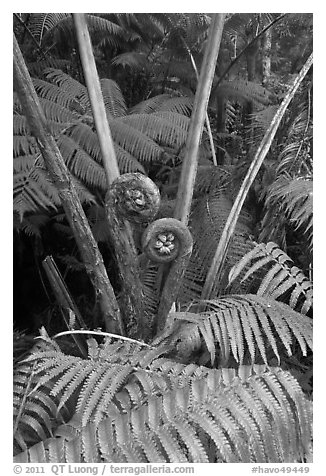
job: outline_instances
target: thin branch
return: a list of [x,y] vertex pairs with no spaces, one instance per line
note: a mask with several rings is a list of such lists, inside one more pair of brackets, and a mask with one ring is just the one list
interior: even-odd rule
[[47,60],[46,54],[44,52],[41,46],[37,41],[33,34],[23,20],[15,13],[14,12],[14,16],[20,23],[24,28],[27,33],[28,33],[32,40],[35,44],[38,50],[41,54],[42,55],[44,60]]
[[76,30],[80,56],[87,88],[89,95],[93,114],[100,145],[103,163],[107,179],[108,184],[111,184],[120,174],[108,121],[102,94],[101,88],[94,57],[90,37],[85,18],[85,14],[81,13],[72,13]]
[[270,28],[276,23],[286,16],[286,14],[282,14],[267,25],[258,35],[253,38],[253,40],[248,43],[244,48],[229,65],[219,78],[217,82],[212,89],[212,94],[214,94],[216,90],[230,70],[246,52],[257,40],[259,38]]
[[14,73],[15,87],[24,113],[28,121],[32,133],[42,154],[45,164],[53,183],[57,189],[68,221],[72,230],[87,272],[99,298],[102,314],[107,330],[113,330],[123,334],[124,330],[119,307],[105,268],[102,256],[96,243],[69,172],[57,144],[52,136],[39,100],[15,36],[14,34]]
[[[215,150],[214,145],[213,137],[212,133],[208,114],[207,110],[206,109],[205,119],[210,145],[212,156],[212,158],[214,166],[217,166],[217,162]],[[195,60],[188,45],[187,44],[184,38],[180,35],[180,37],[182,40],[190,58],[196,77],[198,84],[199,77],[198,70],[196,65]]]
[[251,186],[268,152],[283,116],[289,104],[302,81],[313,63],[313,55],[311,54],[307,61],[295,79],[290,89],[276,113],[260,144],[237,196],[225,225],[210,268],[208,272],[201,296],[202,299],[209,299],[215,285],[219,280],[231,238],[233,234],[244,202]]
[[194,105],[189,128],[181,174],[178,190],[174,217],[180,220],[185,224],[188,223],[195,179],[198,165],[198,155],[199,145],[203,129],[205,117],[213,79],[215,72],[215,68],[220,46],[225,16],[225,14],[214,14],[211,22],[208,39],[195,98]]

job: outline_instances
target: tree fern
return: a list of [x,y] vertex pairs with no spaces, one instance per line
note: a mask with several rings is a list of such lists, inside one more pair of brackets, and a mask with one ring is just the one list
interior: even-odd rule
[[[200,199],[194,208],[190,219],[191,229],[194,240],[194,247],[190,262],[185,274],[180,295],[180,299],[184,302],[188,302],[193,299],[198,299],[202,290],[202,286],[208,271],[224,226],[232,206],[232,201],[223,192],[223,186],[221,189],[213,190],[209,196]],[[234,264],[251,248],[247,241],[251,232],[251,217],[247,212],[243,211],[240,219],[229,250],[226,262],[226,271]],[[223,282],[216,284],[214,292],[222,294],[227,283],[223,277]],[[235,285],[233,291],[237,293]]]
[[[247,294],[243,295],[232,295],[213,300],[196,302],[188,306],[186,311],[173,314],[175,323],[169,336],[165,338],[178,349],[179,354],[187,358],[192,355],[197,356],[200,362],[208,365],[209,359],[212,365],[228,365],[234,361],[238,364],[260,362],[268,363],[276,356],[279,365],[283,356],[291,356],[294,350],[299,346],[303,355],[307,356],[307,349],[312,347],[312,319],[294,311],[288,306],[270,298]],[[205,308],[205,312],[197,313],[198,306]]]
[[250,81],[242,80],[236,80],[225,82],[218,86],[216,90],[216,95],[243,101],[251,101],[259,105],[263,105],[267,106],[271,104],[272,99],[272,95],[267,89],[256,83]]
[[66,420],[64,417],[68,414],[65,406],[60,412],[58,408],[59,401],[50,396],[50,388],[46,385],[42,386],[39,391],[35,391],[35,365],[27,363],[17,363],[15,369],[13,382],[14,402],[14,435],[14,446],[15,452],[25,450],[32,444],[53,435],[55,427]]
[[[97,136],[93,129],[93,120],[88,96],[85,86],[62,71],[50,69],[46,72],[48,81],[37,79],[34,82],[38,94],[51,131],[70,170],[75,177],[92,190],[96,188],[104,191],[106,187],[106,180],[101,161],[101,155]],[[178,108],[178,102],[164,97],[170,104],[163,110],[164,101],[160,101],[161,107],[157,112],[137,114],[128,112],[121,92],[117,84],[109,79],[101,79],[101,86],[110,126],[115,144],[117,157],[120,169],[123,173],[139,171],[145,172],[142,165],[152,161],[160,162],[165,155],[164,146],[178,147],[184,143],[189,121],[188,117],[175,111],[186,111],[186,102]],[[14,169],[22,175],[14,175],[15,200],[17,212],[22,216],[25,212],[56,207],[61,203],[55,196],[52,184],[44,179],[42,169],[35,169],[35,162],[38,155],[38,148],[30,132],[25,118],[17,108],[14,118]],[[79,184],[82,201],[93,201],[92,195]],[[38,163],[42,168],[43,160],[38,158]]]
[[134,114],[147,114],[153,112],[173,112],[181,114],[188,116],[192,109],[193,103],[193,98],[186,96],[172,96],[168,94],[160,94],[152,97],[142,102],[131,108],[130,112]]
[[53,381],[52,395],[61,393],[63,402],[79,387],[77,410],[70,422],[57,427],[54,438],[45,439],[15,457],[15,462],[198,462],[287,462],[302,461],[309,457],[311,441],[311,409],[298,384],[290,374],[278,368],[269,368],[262,366],[240,366],[238,370],[232,369],[211,370],[193,365],[182,365],[161,356],[162,351],[141,349],[137,344],[106,343],[100,347],[91,341],[88,360],[65,355],[60,351],[47,351],[37,352],[27,361],[38,366],[37,372],[44,374],[34,392],[39,392],[46,381]]
[[284,212],[295,229],[301,228],[304,234],[307,236],[310,246],[312,246],[312,233],[313,223],[312,219],[313,215],[313,183],[310,178],[300,177],[291,178],[283,174],[277,178],[277,179],[270,188],[271,189],[267,192],[266,205],[269,208],[277,207]]
[[294,265],[290,257],[285,253],[274,243],[271,242],[266,244],[262,243],[257,245],[238,262],[232,269],[229,276],[229,282],[231,282],[243,272],[243,270],[247,270],[241,281],[244,281],[253,274],[263,270],[265,275],[261,279],[257,292],[258,296],[263,296],[274,299],[283,299],[287,295],[287,301],[292,308],[306,314],[312,306],[313,295],[312,284],[304,275],[301,270]]
[[[33,13],[29,23],[29,28],[34,36],[40,44],[44,42],[57,30],[67,32],[71,34],[72,28],[72,18],[70,13]],[[114,36],[119,34],[121,31],[121,27],[104,18],[95,15],[87,14],[89,28],[104,32]]]

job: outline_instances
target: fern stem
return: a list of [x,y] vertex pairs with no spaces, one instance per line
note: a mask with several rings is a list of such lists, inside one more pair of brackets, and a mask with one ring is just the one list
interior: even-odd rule
[[230,241],[232,236],[244,202],[251,186],[268,152],[283,116],[290,102],[294,96],[299,86],[313,63],[313,56],[312,53],[299,73],[296,77],[289,91],[277,111],[258,148],[237,196],[225,225],[219,242],[211,265],[206,278],[201,297],[203,299],[209,299],[213,290],[214,286],[218,281],[220,276]]
[[[211,127],[207,110],[206,109],[205,119],[207,131],[209,139],[212,156],[212,159],[214,166],[217,166],[216,152],[215,151],[213,137]],[[184,45],[189,56],[196,76],[197,82],[198,83],[199,78],[198,69],[194,58],[191,52],[189,47],[186,42],[183,36],[179,35]]]
[[98,76],[89,33],[86,22],[85,14],[81,13],[72,13],[76,30],[80,56],[87,88],[89,95],[95,123],[101,150],[103,163],[107,179],[108,184],[112,183],[120,174],[108,121]]
[[[75,334],[80,335],[80,334],[89,335],[96,335],[104,337],[109,337],[121,340],[138,344],[142,346],[153,348],[152,346],[143,342],[116,334],[105,332],[100,331],[84,330],[73,330],[69,331],[65,331],[58,333],[57,334],[53,336],[53,339],[66,335],[70,335],[74,336]],[[38,338],[42,338],[41,335],[40,337],[36,337]]]
[[158,212],[160,201],[159,190],[152,180],[140,173],[127,173],[122,175],[111,184],[106,195],[105,203],[106,214],[110,230],[110,235],[115,253],[115,259],[118,265],[121,284],[121,309],[126,328],[129,336],[139,338],[146,339],[149,335],[152,327],[147,318],[140,277],[139,261],[132,228],[132,223],[144,224],[150,222]]
[[20,422],[20,421],[25,410],[25,406],[29,395],[29,391],[31,387],[34,375],[34,371],[37,365],[37,361],[35,361],[32,366],[29,374],[26,386],[24,390],[24,392],[22,400],[20,404],[18,413],[14,423],[13,433],[13,437],[15,437],[15,435],[18,429]]
[[[225,14],[214,14],[211,23],[204,57],[198,82],[193,109],[187,139],[185,157],[183,161],[174,214],[174,218],[181,221],[185,225],[187,225],[191,207],[194,186],[198,164],[198,150],[205,119],[207,112],[207,106],[214,76],[216,63],[219,51],[225,17]],[[168,274],[163,289],[160,300],[158,318],[158,329],[163,330],[170,309],[178,294],[184,272],[188,264],[192,249],[192,243],[188,251],[177,259],[168,270]]]
[[208,101],[215,72],[215,68],[220,46],[225,16],[225,14],[214,14],[210,27],[206,48],[199,79],[188,134],[186,145],[185,156],[183,162],[177,197],[175,212],[174,217],[180,220],[187,225],[190,212],[192,198],[198,163],[198,151],[206,114]]
[[14,77],[16,90],[33,135],[43,156],[44,162],[51,178],[58,191],[66,215],[72,230],[87,272],[99,298],[102,313],[107,330],[124,334],[124,330],[119,307],[111,284],[109,280],[103,260],[91,230],[70,175],[57,144],[52,136],[39,100],[15,36],[14,34],[13,39],[14,45]]

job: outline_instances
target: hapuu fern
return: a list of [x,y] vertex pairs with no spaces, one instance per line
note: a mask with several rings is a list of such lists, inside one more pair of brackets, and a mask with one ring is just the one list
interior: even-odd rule
[[237,263],[232,269],[229,276],[230,284],[251,263],[250,267],[242,278],[244,282],[248,277],[262,269],[265,271],[265,275],[260,281],[258,289],[256,291],[258,295],[274,299],[282,299],[284,295],[288,295],[287,303],[294,309],[306,314],[312,306],[313,293],[312,288],[312,283],[307,279],[299,268],[294,265],[290,257],[285,253],[274,243],[272,242],[266,244],[262,243],[258,244]]
[[[35,79],[34,84],[40,98],[43,109],[51,131],[67,164],[79,191],[82,202],[94,203],[95,199],[92,193],[96,190],[106,191],[106,183],[97,136],[93,129],[93,119],[86,87],[67,74],[59,70],[47,69],[47,80]],[[150,113],[128,113],[125,103],[118,85],[111,79],[102,79],[101,84],[103,96],[120,170],[124,172],[144,172],[143,164],[154,161],[160,163],[165,159],[165,146],[180,147],[185,141],[189,120],[182,112],[186,112],[184,104],[190,105],[189,98],[185,104],[184,98],[162,96],[164,100],[170,103],[162,110],[162,101],[158,102],[161,106],[160,110],[152,109]],[[21,115],[19,105],[16,101],[14,120],[14,209],[21,217],[27,212],[42,209],[55,209],[61,204],[57,192],[47,177],[39,151],[34,139],[31,135],[25,117]]]
[[[219,165],[213,168],[205,149],[205,136],[193,165],[198,167],[189,224],[173,218],[183,182],[178,180],[182,161],[182,175],[192,158],[183,156],[190,121],[193,106],[195,78],[188,51],[200,64],[211,16],[204,14],[88,14],[88,27],[95,27],[94,46],[106,114],[121,175],[108,187],[87,87],[82,84],[82,72],[75,56],[71,14],[31,14],[31,18],[17,14],[20,28],[27,27],[42,62],[30,66],[37,76],[33,81],[50,130],[79,193],[94,239],[109,244],[108,270],[113,286],[108,303],[117,300],[109,319],[122,318],[119,334],[85,329],[70,330],[50,337],[44,328],[30,353],[22,346],[20,358],[15,355],[14,382],[14,460],[18,463],[159,463],[297,463],[312,461],[311,357],[312,353],[312,284],[290,258],[296,254],[272,242],[253,247],[253,235],[266,235],[278,224],[283,234],[277,244],[289,237],[282,220],[311,245],[312,240],[311,119],[310,94],[285,118],[284,134],[277,137],[261,170],[228,237],[229,245],[205,295],[203,288],[244,173],[251,165],[253,148],[271,123],[277,97],[257,83],[230,76],[230,80],[216,83],[208,111],[218,122],[215,147],[223,151]],[[40,241],[42,227],[50,221],[68,231],[61,214],[53,219],[48,212],[60,208],[60,196],[50,179],[19,100],[14,95],[14,207],[16,228]],[[43,48],[56,36],[52,52],[69,37],[64,71],[53,61],[47,62]],[[91,273],[98,269],[99,259],[81,262],[69,255],[60,258],[75,271],[86,268]],[[255,29],[252,14],[243,14],[246,22],[241,42],[245,45]],[[248,120],[245,104],[252,103],[256,109]],[[139,104],[132,95],[146,83],[138,96],[146,99]],[[151,193],[138,186],[151,181]],[[228,35],[234,35],[231,15]],[[251,201],[261,209],[251,213]],[[102,294],[92,280],[96,297]],[[92,316],[89,320],[96,326],[98,316]],[[120,81],[103,78],[108,73]],[[146,175],[157,178],[157,185]],[[99,308],[104,314],[110,306]],[[81,347],[75,345],[77,333]]]
[[[99,345],[93,339],[89,340],[89,356],[87,360],[67,355],[52,341],[47,340],[46,345],[26,359],[24,365],[32,365],[38,378],[24,403],[24,411],[29,414],[28,399],[33,399],[47,383],[51,383],[51,396],[60,398],[58,409],[66,402],[71,409],[75,405],[76,412],[71,420],[56,428],[54,436],[40,442],[14,457],[16,462],[198,462],[281,462],[304,461],[310,458],[311,436],[311,407],[294,378],[282,369],[265,366],[241,366],[237,369],[212,369],[178,363],[164,356],[168,349],[164,344],[156,349],[143,349],[138,344],[107,341]],[[29,429],[25,427],[25,433],[34,430],[32,423]]]

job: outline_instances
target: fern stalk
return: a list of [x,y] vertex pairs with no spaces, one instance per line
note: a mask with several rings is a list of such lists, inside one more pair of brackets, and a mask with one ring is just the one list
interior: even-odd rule
[[104,168],[107,178],[108,184],[112,183],[120,174],[115,152],[112,138],[108,122],[100,84],[98,76],[89,33],[85,18],[85,14],[81,13],[72,13],[75,26],[79,49],[80,56],[82,65],[95,123],[100,145]]
[[29,395],[35,373],[35,369],[37,365],[37,362],[34,362],[31,367],[27,382],[23,392],[23,396],[19,407],[19,410],[14,422],[13,433],[14,437],[18,429],[22,416],[24,412],[26,403]]
[[260,144],[237,196],[225,225],[211,265],[206,278],[201,297],[203,299],[209,299],[213,289],[214,285],[220,277],[222,269],[230,241],[232,236],[244,202],[251,186],[268,152],[283,116],[290,102],[294,96],[299,86],[313,63],[313,55],[311,54],[294,81],[289,91],[277,111]]
[[220,46],[225,16],[225,14],[214,14],[211,23],[204,57],[195,97],[193,111],[191,118],[186,145],[185,153],[178,190],[176,208],[175,207],[174,217],[180,220],[185,224],[188,223],[193,193],[194,184],[196,176],[198,163],[198,151],[206,114],[208,101],[215,72],[215,68]]
[[[214,76],[216,63],[219,51],[225,17],[225,14],[214,14],[211,23],[204,57],[198,82],[190,124],[186,144],[185,157],[183,161],[181,174],[174,213],[174,217],[187,226],[190,211],[194,186],[198,164],[198,150],[205,119],[207,112],[207,106]],[[178,258],[169,269],[168,275],[162,292],[159,310],[159,329],[162,330],[166,322],[167,316],[178,293],[181,283],[183,275],[189,261],[191,250],[186,254]]]
[[[114,206],[115,197],[110,206],[107,217],[110,228],[110,235],[115,251],[115,256],[121,276],[122,292],[121,308],[124,321],[128,330],[132,327],[136,329],[132,335],[142,337],[145,327],[141,325],[144,319],[142,289],[136,249],[132,232],[130,225],[116,213]],[[98,76],[89,33],[84,13],[74,13],[73,16],[78,40],[79,50],[94,118],[102,155],[104,167],[109,185],[113,183],[120,175],[109,125],[106,114],[105,107]]]
[[[206,109],[205,119],[210,145],[212,155],[212,159],[214,166],[217,166],[217,162],[215,150],[214,145],[213,137],[212,133],[208,114]],[[198,69],[196,65],[195,60],[184,38],[180,35],[180,37],[183,42],[187,52],[189,56],[196,76],[197,81],[198,83],[199,78]]]
[[13,40],[14,58],[14,77],[16,90],[33,135],[42,154],[45,164],[53,183],[57,188],[63,207],[72,230],[82,258],[91,281],[99,297],[101,309],[106,327],[108,331],[123,333],[123,326],[119,307],[102,258],[86,217],[70,175],[59,149],[51,133],[23,57],[14,34]]

